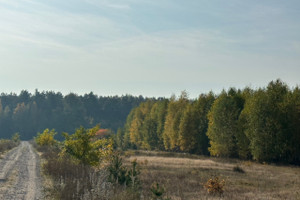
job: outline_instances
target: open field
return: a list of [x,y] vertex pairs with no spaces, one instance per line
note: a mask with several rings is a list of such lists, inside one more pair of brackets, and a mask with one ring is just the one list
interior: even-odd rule
[[[281,166],[261,164],[255,162],[230,159],[222,159],[179,154],[144,152],[126,152],[124,162],[128,163],[136,158],[141,167],[141,173],[140,177],[143,184],[143,192],[145,196],[150,196],[150,187],[153,182],[157,182],[165,187],[167,195],[173,200],[200,199],[268,199],[300,199],[300,168],[293,166]],[[216,176],[225,180],[225,189],[224,194],[215,196],[209,195],[203,185],[209,179]],[[238,166],[244,173],[233,169]]]

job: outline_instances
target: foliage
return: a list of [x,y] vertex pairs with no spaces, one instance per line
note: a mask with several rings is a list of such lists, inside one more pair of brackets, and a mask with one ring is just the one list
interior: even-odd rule
[[128,170],[128,174],[129,184],[132,188],[137,189],[139,188],[140,184],[139,176],[140,174],[140,170],[137,162],[136,159],[132,161],[131,162],[131,166]]
[[227,92],[223,91],[221,95],[217,99],[214,103],[208,115],[209,121],[209,125],[207,134],[210,140],[211,147],[209,149],[211,155],[218,156],[227,156],[232,157],[238,155],[238,148],[237,135],[239,132],[239,125],[238,121],[240,113],[243,107],[243,100],[235,89],[231,89]]
[[70,155],[81,163],[87,165],[98,166],[101,161],[108,159],[112,152],[113,147],[112,140],[103,138],[104,139],[96,139],[96,133],[99,129],[99,126],[95,126],[94,128],[88,129],[81,127],[76,130],[74,134],[70,135],[67,133],[62,133],[65,138],[63,150],[63,154],[64,152]]
[[53,128],[51,131],[48,129],[46,129],[42,132],[44,133],[38,133],[36,137],[34,138],[37,145],[42,146],[52,146],[58,142],[54,139],[55,134],[56,135],[57,134]]
[[126,185],[128,185],[127,170],[123,165],[122,159],[119,154],[116,153],[112,155],[110,163],[108,167],[109,177],[109,181],[115,184]]
[[299,141],[299,129],[297,130],[298,123],[295,121],[299,121],[299,110],[297,110],[297,105],[299,105],[299,98],[295,97],[296,92],[290,92],[286,84],[278,80],[274,82],[270,82],[266,89],[260,89],[253,94],[246,103],[243,113],[247,123],[245,132],[250,141],[250,145],[251,153],[255,159],[259,161],[276,162],[280,161],[291,162],[297,162],[297,160],[294,156],[295,152],[291,149],[295,148],[293,140],[300,142]]
[[16,133],[12,136],[11,140],[17,144],[21,143],[20,142],[20,134],[18,133]]
[[179,135],[180,149],[185,152],[202,154],[207,155],[208,153],[209,140],[206,134],[208,126],[208,119],[207,115],[215,99],[213,94],[209,93],[208,95],[200,95],[198,99],[193,103],[188,105],[185,110],[181,119],[179,127]]
[[162,100],[158,101],[154,100],[149,100],[146,102],[142,103],[136,108],[132,110],[127,119],[124,129],[124,134],[123,138],[119,136],[121,136],[122,132],[119,132],[117,136],[119,141],[123,139],[122,146],[124,148],[133,147],[150,150],[155,149],[164,149],[163,144],[163,138],[162,133],[164,129],[164,123],[168,101],[166,100]]
[[113,193],[111,184],[107,180],[108,175],[106,169],[96,169],[88,165],[84,165],[76,162],[68,155],[59,156],[57,152],[53,151],[48,148],[48,153],[47,151],[43,153],[43,158],[47,160],[43,165],[43,172],[47,175],[51,177],[52,183],[51,185],[44,185],[44,193],[47,198],[45,199],[70,199],[79,200],[83,199],[104,200],[110,199]]
[[217,195],[222,195],[224,192],[225,180],[220,180],[220,178],[218,177],[213,177],[215,178],[211,178],[204,184],[204,188],[206,188],[208,193],[210,194]]
[[[96,95],[92,92],[84,95],[78,95],[74,93],[63,95],[60,92],[46,91],[41,92],[37,90],[32,94],[25,90],[22,90],[20,94],[10,93],[11,94],[0,93],[0,127],[1,137],[8,139],[12,136],[13,133],[19,132],[23,140],[29,140],[33,138],[37,132],[41,132],[47,128],[54,129],[58,132],[71,132],[81,125],[85,127],[92,127],[100,123],[102,127],[111,129],[115,131],[123,125],[130,110],[146,100],[143,96],[135,97],[130,95],[120,96],[113,96],[105,97]],[[57,135],[57,139],[62,140],[63,138],[59,135]]]
[[260,161],[275,162],[286,162],[296,164],[300,164],[300,120],[300,90],[297,86],[291,91],[286,84],[279,80],[269,82],[268,87],[255,90],[246,87],[244,90],[238,90],[231,88],[227,91],[223,90],[220,95],[216,96],[212,93],[200,95],[198,99],[194,100],[188,100],[186,92],[183,92],[179,98],[172,96],[169,101],[148,101],[133,109],[129,116],[122,132],[120,132],[118,137],[121,144],[127,148],[133,148],[150,150],[155,149],[177,151],[192,153],[225,157],[235,157],[245,159],[252,159]]
[[158,183],[156,182],[154,182],[151,186],[150,191],[152,192],[153,200],[171,200],[168,198],[163,198],[163,197],[165,193],[165,188]]
[[122,159],[118,153],[116,153],[111,156],[111,159],[110,163],[107,168],[109,173],[109,181],[113,183],[113,184],[117,184],[131,187],[133,190],[137,190],[139,188],[140,184],[139,176],[140,174],[140,169],[135,159],[131,163],[131,167],[129,168],[123,166],[123,162]]
[[11,140],[4,139],[0,139],[0,153],[2,153],[15,147],[19,144]]
[[177,101],[175,96],[171,97],[171,99],[168,105],[167,113],[165,121],[163,136],[164,140],[164,145],[166,150],[175,150],[179,148],[180,146],[179,133],[180,127],[179,129],[181,119],[182,119],[184,111],[189,102],[187,93],[184,90],[181,95]]

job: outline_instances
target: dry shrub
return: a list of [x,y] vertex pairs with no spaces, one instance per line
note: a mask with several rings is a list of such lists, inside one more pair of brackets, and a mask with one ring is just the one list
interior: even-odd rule
[[19,143],[17,143],[11,140],[1,139],[0,142],[0,153],[2,153],[15,147],[18,146]]
[[218,177],[213,177],[215,178],[210,178],[204,185],[204,187],[208,190],[206,191],[210,194],[217,195],[215,194],[222,195],[224,192],[225,180],[220,180],[220,178]]
[[53,186],[47,191],[52,198],[63,199],[95,199],[104,200],[109,199],[112,193],[112,188],[111,184],[107,180],[107,172],[104,170],[97,170],[87,165],[79,164],[75,163],[71,158],[67,156],[59,157],[56,152],[48,152],[44,155],[47,160],[43,167],[44,173],[50,176],[53,180]]

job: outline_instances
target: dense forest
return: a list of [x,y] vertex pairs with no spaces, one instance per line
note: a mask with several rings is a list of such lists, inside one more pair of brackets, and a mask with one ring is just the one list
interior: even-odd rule
[[143,102],[137,107],[132,110],[128,116],[124,128],[118,130],[116,139],[116,143],[123,149],[130,148],[152,150],[164,150],[185,152],[206,155],[251,159],[267,162],[282,162],[300,164],[300,88],[298,87],[291,89],[282,81],[278,80],[269,83],[267,87],[254,90],[249,88],[238,90],[232,87],[227,91],[223,90],[218,96],[211,92],[207,94],[202,94],[195,100],[190,100],[186,92],[184,92],[178,97],[173,96],[169,99],[159,100],[150,100]]
[[[36,91],[32,94],[25,90],[18,94],[0,94],[0,138],[9,138],[18,132],[23,140],[33,139],[37,132],[41,132],[47,128],[54,129],[58,132],[72,132],[77,128],[81,126],[89,128],[99,124],[103,128],[108,128],[117,133],[114,138],[116,147],[123,149],[134,148],[132,149],[162,150],[193,153],[194,154],[239,158],[270,162],[282,162],[300,164],[300,90],[298,86],[291,89],[283,81],[277,80],[269,83],[267,87],[254,90],[250,88],[240,89],[231,88],[217,95],[212,92],[199,95],[198,99],[190,99],[185,91],[178,97],[173,95],[170,99],[160,98],[154,98],[134,97],[130,95],[105,97],[96,95],[92,93],[81,95],[71,93],[65,96],[58,92],[47,91],[43,92]],[[62,137],[59,133],[58,138]]]
[[[2,93],[0,96],[0,138],[10,138],[14,133],[18,133],[21,135],[21,139],[26,140],[31,139],[35,136],[37,132],[40,132],[47,128],[54,129],[58,132],[72,132],[77,128],[81,126],[90,127],[100,124],[102,128],[108,128],[115,131],[124,124],[131,109],[137,106],[146,99],[142,96],[134,97],[130,95],[120,96],[110,96],[108,97],[98,96],[92,93],[86,94],[82,96],[72,93],[65,96],[58,92],[47,91],[45,92],[39,92],[37,89],[33,95],[24,89],[18,95],[13,93],[7,94]],[[57,135],[59,139],[62,135]]]

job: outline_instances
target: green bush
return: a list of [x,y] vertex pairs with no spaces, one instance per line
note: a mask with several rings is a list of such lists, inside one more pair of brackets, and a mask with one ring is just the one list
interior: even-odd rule
[[113,149],[112,140],[103,138],[104,139],[96,139],[96,133],[99,129],[99,125],[91,129],[86,129],[82,127],[76,130],[74,134],[70,135],[63,133],[63,135],[65,138],[63,152],[68,154],[72,156],[76,160],[85,165],[98,166],[104,160],[108,158],[111,154]]
[[131,162],[131,167],[129,168],[123,166],[123,162],[122,159],[118,153],[112,155],[110,163],[108,167],[109,177],[109,181],[115,184],[123,185],[132,187],[133,189],[137,189],[140,185],[140,181],[138,175],[139,177],[140,171],[137,163],[136,160],[135,160]]
[[53,128],[51,131],[48,129],[46,129],[42,132],[44,133],[38,133],[36,137],[34,138],[37,145],[40,146],[52,146],[58,142],[54,139],[55,134],[56,135],[57,134]]

